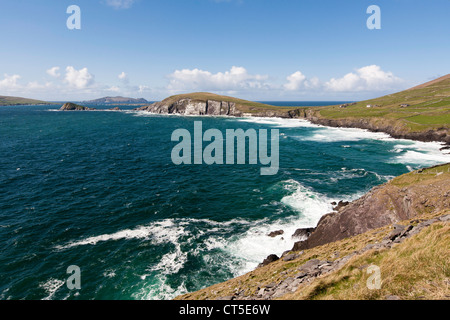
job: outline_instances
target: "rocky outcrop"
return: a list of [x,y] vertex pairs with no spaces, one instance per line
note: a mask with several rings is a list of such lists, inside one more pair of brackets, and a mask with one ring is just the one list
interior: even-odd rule
[[296,230],[292,236],[292,238],[297,238],[302,240],[306,240],[311,234],[315,229],[316,228],[300,228]]
[[174,102],[167,102],[165,101],[157,102],[152,105],[134,109],[138,111],[145,111],[158,114],[169,114],[192,115],[231,116],[242,116],[243,113],[236,108],[236,104],[234,102],[209,100],[205,101],[201,101],[185,98],[186,99],[181,99]]
[[84,111],[95,110],[84,106],[83,106],[68,102],[69,103],[65,103],[60,109],[60,111]]
[[168,114],[191,115],[202,116],[200,115],[241,117],[244,116],[267,117],[296,118],[305,117],[305,113],[298,109],[290,110],[283,109],[277,110],[277,106],[272,109],[268,108],[250,108],[252,112],[244,112],[245,108],[241,105],[235,102],[230,101],[209,99],[202,100],[187,98],[182,98],[175,100],[168,98],[168,99],[135,109],[135,111],[144,111],[157,114]]
[[[450,219],[450,213],[442,216],[426,220],[418,219],[411,224],[407,225],[402,225],[394,224],[391,232],[381,242],[368,244],[363,248],[333,260],[327,260],[311,259],[296,268],[296,272],[292,275],[278,282],[272,282],[257,289],[255,295],[246,295],[244,290],[237,290],[235,295],[227,298],[230,300],[272,300],[297,291],[301,285],[311,283],[319,277],[338,270],[345,266],[354,257],[359,256],[371,250],[378,250],[389,249],[396,244],[402,243],[406,239],[411,237],[419,233],[425,228],[437,222],[449,223]],[[300,253],[292,259],[288,259],[283,261],[290,261],[302,257]],[[360,266],[361,270],[368,266]],[[391,295],[385,299],[390,300]],[[293,254],[286,256],[293,256]]]
[[[291,251],[297,251],[307,249],[353,236],[364,232],[418,216],[426,211],[427,213],[441,211],[450,207],[450,181],[445,176],[441,179],[433,179],[428,183],[413,183],[405,187],[389,182],[385,184],[374,188],[362,197],[339,209],[339,211],[326,214],[320,219],[316,228],[305,241],[296,242]],[[408,173],[409,178],[415,174],[419,176],[419,172]]]

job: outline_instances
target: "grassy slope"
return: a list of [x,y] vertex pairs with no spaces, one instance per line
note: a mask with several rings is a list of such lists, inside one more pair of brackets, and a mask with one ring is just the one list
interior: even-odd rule
[[[448,128],[450,124],[450,74],[439,79],[398,93],[388,95],[378,98],[359,102],[355,105],[349,106],[346,108],[339,108],[339,106],[330,106],[320,108],[320,116],[329,119],[341,119],[350,118],[354,119],[365,118],[371,121],[378,121],[395,126],[399,126],[410,132],[422,132],[435,129],[443,128]],[[378,105],[378,107],[367,108],[367,104]],[[409,104],[410,106],[402,108],[400,104]]]
[[[342,269],[324,276],[311,284],[301,288],[292,294],[287,295],[282,299],[353,299],[384,299],[389,295],[395,295],[402,299],[450,299],[449,283],[450,273],[450,255],[448,249],[450,245],[450,225],[439,222],[423,230],[418,234],[389,249],[371,250],[350,260]],[[370,265],[379,266],[382,283],[379,290],[370,290],[365,286],[370,275],[365,268]]]
[[203,92],[198,92],[194,93],[176,95],[166,98],[163,102],[170,104],[182,99],[186,99],[188,98],[194,101],[199,101],[204,102],[208,100],[221,101],[234,102],[239,110],[246,113],[252,113],[260,111],[271,110],[291,110],[296,108],[294,107],[277,107],[270,105],[245,100],[227,96],[219,95],[211,93]]
[[[373,250],[354,257],[341,269],[321,277],[309,284],[301,287],[295,293],[281,297],[281,299],[383,299],[387,295],[397,295],[403,299],[415,299],[421,297],[432,299],[450,297],[449,285],[450,271],[450,253],[448,249],[450,245],[449,226],[438,223],[389,250]],[[281,259],[266,266],[226,282],[217,284],[199,291],[178,297],[178,299],[187,299],[191,300],[216,299],[220,297],[232,296],[236,289],[243,290],[249,295],[254,294],[262,287],[273,282],[279,282],[297,273],[300,266],[310,259],[335,260],[334,253],[339,252],[339,257],[343,257],[368,245],[379,242],[392,230],[390,226],[386,226],[352,237],[306,250],[297,260],[286,262]],[[446,164],[406,174],[393,179],[388,184],[403,187],[420,184],[425,185],[438,181],[450,181],[450,164]],[[369,290],[366,286],[366,281],[369,276],[362,267],[370,264],[375,264],[380,267],[383,282],[381,290]],[[427,219],[441,215],[450,213],[450,209],[439,212],[425,212],[418,218]],[[404,225],[415,223],[411,221],[402,221]]]
[[[321,118],[336,120],[343,119],[349,119],[353,120],[364,119],[377,124],[381,128],[389,126],[401,129],[401,132],[424,132],[444,128],[448,129],[450,126],[450,74],[440,78],[410,89],[400,92],[373,99],[358,102],[345,108],[339,108],[339,106],[309,107],[277,107],[269,105],[216,94],[201,92],[171,96],[163,101],[171,103],[184,98],[190,98],[196,101],[205,101],[210,100],[235,102],[238,109],[245,113],[254,113],[271,110],[282,111],[286,111],[300,109],[304,110],[309,109],[317,116]],[[377,107],[367,108],[367,104],[378,105]],[[410,106],[401,108],[400,104],[409,104]]]
[[31,105],[44,104],[48,104],[50,103],[43,101],[18,97],[4,96],[0,96],[0,106],[5,106],[24,105]]

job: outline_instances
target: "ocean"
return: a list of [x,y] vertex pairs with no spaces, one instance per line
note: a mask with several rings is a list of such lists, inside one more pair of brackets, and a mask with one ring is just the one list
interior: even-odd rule
[[[129,110],[118,112],[56,112],[60,105],[0,107],[0,299],[171,299],[181,294],[197,290],[251,271],[269,254],[281,254],[292,247],[295,241],[291,236],[298,227],[314,227],[322,215],[332,211],[332,201],[357,199],[373,187],[384,183],[394,177],[418,168],[450,161],[450,156],[440,151],[441,144],[394,139],[383,133],[374,133],[358,129],[331,128],[314,125],[303,120],[267,118],[189,117],[151,114]],[[201,121],[205,129],[280,129],[279,151],[280,159],[279,172],[275,175],[261,176],[259,165],[173,165],[170,152],[177,143],[171,141],[172,131],[182,128],[192,130],[195,121]],[[78,266],[80,271],[80,289],[68,289],[68,266]],[[266,234],[282,229],[285,233],[273,238]]]

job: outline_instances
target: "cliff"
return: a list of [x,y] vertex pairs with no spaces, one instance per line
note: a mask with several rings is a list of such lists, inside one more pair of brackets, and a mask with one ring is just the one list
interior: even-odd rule
[[169,97],[160,102],[157,102],[149,106],[145,106],[134,109],[137,111],[145,111],[158,114],[166,114],[195,115],[199,116],[203,115],[216,116],[230,116],[239,117],[246,116],[271,117],[292,118],[297,116],[292,108],[280,107],[276,107],[264,104],[231,97],[218,95],[210,93],[201,93],[183,94]]

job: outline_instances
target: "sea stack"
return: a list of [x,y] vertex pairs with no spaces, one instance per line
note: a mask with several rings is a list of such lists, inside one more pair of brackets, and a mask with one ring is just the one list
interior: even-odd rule
[[67,102],[69,103],[65,103],[60,109],[60,111],[84,111],[95,110],[93,109],[79,105],[73,103]]

